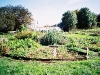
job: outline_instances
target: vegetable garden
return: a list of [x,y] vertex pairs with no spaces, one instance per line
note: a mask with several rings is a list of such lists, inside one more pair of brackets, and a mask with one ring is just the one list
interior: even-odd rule
[[[52,31],[44,32],[27,30],[15,33],[16,34],[6,33],[0,33],[0,75],[81,75],[79,74],[86,75],[99,75],[100,73],[100,28],[94,28],[96,29],[81,30],[77,30],[69,32],[62,32]],[[50,63],[42,63],[42,59],[48,59],[52,62]],[[89,59],[90,60],[84,60],[86,59],[87,51],[86,53],[88,47],[89,53],[88,51]],[[41,59],[41,61],[36,61],[40,59]],[[82,61],[79,61],[79,59],[82,59]],[[56,61],[58,60],[64,60],[62,61]],[[14,58],[19,58],[17,59],[12,59]],[[74,61],[69,61],[72,60]]]

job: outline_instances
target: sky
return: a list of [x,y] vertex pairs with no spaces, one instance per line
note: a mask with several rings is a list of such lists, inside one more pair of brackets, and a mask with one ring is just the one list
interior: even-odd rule
[[[0,7],[2,7],[10,4],[11,5],[15,6],[17,5],[21,5],[29,10],[32,14],[35,21],[34,20],[35,25],[40,27],[43,26],[48,25],[52,25],[57,24],[61,22],[62,14],[63,14],[69,10],[72,11],[78,9],[80,9],[84,7],[88,7],[90,10],[90,11],[95,13],[98,14],[100,13],[100,0],[0,0]],[[38,25],[37,23],[38,21]]]

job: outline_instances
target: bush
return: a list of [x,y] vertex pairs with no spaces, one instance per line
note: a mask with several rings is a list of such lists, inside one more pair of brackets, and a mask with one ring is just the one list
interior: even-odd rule
[[27,57],[28,53],[32,51],[37,50],[40,46],[40,44],[39,44],[33,40],[31,39],[27,39],[29,38],[26,39],[22,40],[24,39],[20,39],[12,40],[8,41],[6,45],[8,45],[6,46],[8,47],[4,46],[3,51],[3,53],[7,53],[8,55],[8,52],[6,51],[10,50],[9,54],[12,56],[18,56]]
[[40,40],[40,43],[43,45],[52,45],[57,44],[58,38],[58,34],[57,33],[53,31],[49,31],[48,33],[43,36]]
[[17,40],[12,40],[7,42],[7,46],[8,44],[11,50],[12,50],[16,49],[15,50],[18,48],[23,47],[24,49],[29,48],[38,48],[40,45],[33,40],[31,39],[23,39],[25,40],[21,39],[15,39]]
[[20,56],[18,57],[23,57],[27,56],[28,52],[29,51],[24,51],[26,50],[22,47],[18,48],[16,49],[18,50],[12,50],[11,52],[11,56],[14,57],[14,56],[16,57]]
[[33,39],[37,38],[36,35],[36,33],[31,31],[27,31],[29,30],[25,31],[18,32],[15,36],[17,39],[22,39],[29,38],[33,38]]
[[59,45],[66,45],[64,44],[68,43],[68,39],[65,37],[61,35],[59,35],[58,42]]
[[48,33],[43,36],[40,40],[40,43],[43,45],[48,45],[61,44],[59,45],[65,44],[67,40],[66,41],[66,37],[65,37],[62,35],[61,35],[55,31],[49,31]]
[[28,26],[24,24],[23,23],[20,27],[20,31],[26,31],[28,28]]

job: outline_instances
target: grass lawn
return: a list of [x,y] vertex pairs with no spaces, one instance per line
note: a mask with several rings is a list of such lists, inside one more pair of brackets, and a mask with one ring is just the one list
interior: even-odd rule
[[57,61],[54,63],[45,63],[34,61],[30,61],[18,60],[14,60],[10,58],[2,57],[0,57],[0,75],[100,75],[100,58],[96,58],[92,60],[76,61],[72,62],[74,61]]

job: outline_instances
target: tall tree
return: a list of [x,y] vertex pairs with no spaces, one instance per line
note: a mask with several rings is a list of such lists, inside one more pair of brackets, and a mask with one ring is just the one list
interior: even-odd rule
[[78,23],[77,27],[80,28],[90,28],[92,26],[92,22],[93,20],[91,10],[90,12],[89,8],[85,7],[86,8],[81,8],[80,11],[79,10],[77,17],[78,15]]
[[20,25],[27,24],[31,24],[32,19],[33,21],[32,15],[29,11],[29,10],[25,8],[20,5],[16,6],[12,9],[16,17],[15,19],[16,23],[15,29],[20,28]]
[[4,7],[1,7],[0,10],[0,31],[4,31],[2,32],[7,31],[20,29],[21,25],[24,25],[31,24],[31,22],[33,19],[32,20],[32,15],[29,11],[29,10],[25,8],[20,5],[16,6],[8,5]]
[[76,27],[77,20],[77,16],[75,12],[71,11],[68,11],[64,13],[62,18],[62,22],[61,22],[60,26],[64,31],[68,31],[73,28]]
[[5,31],[13,30],[15,25],[15,16],[13,12],[11,12],[13,11],[9,9],[12,7],[1,7],[0,10],[0,31],[7,32]]

